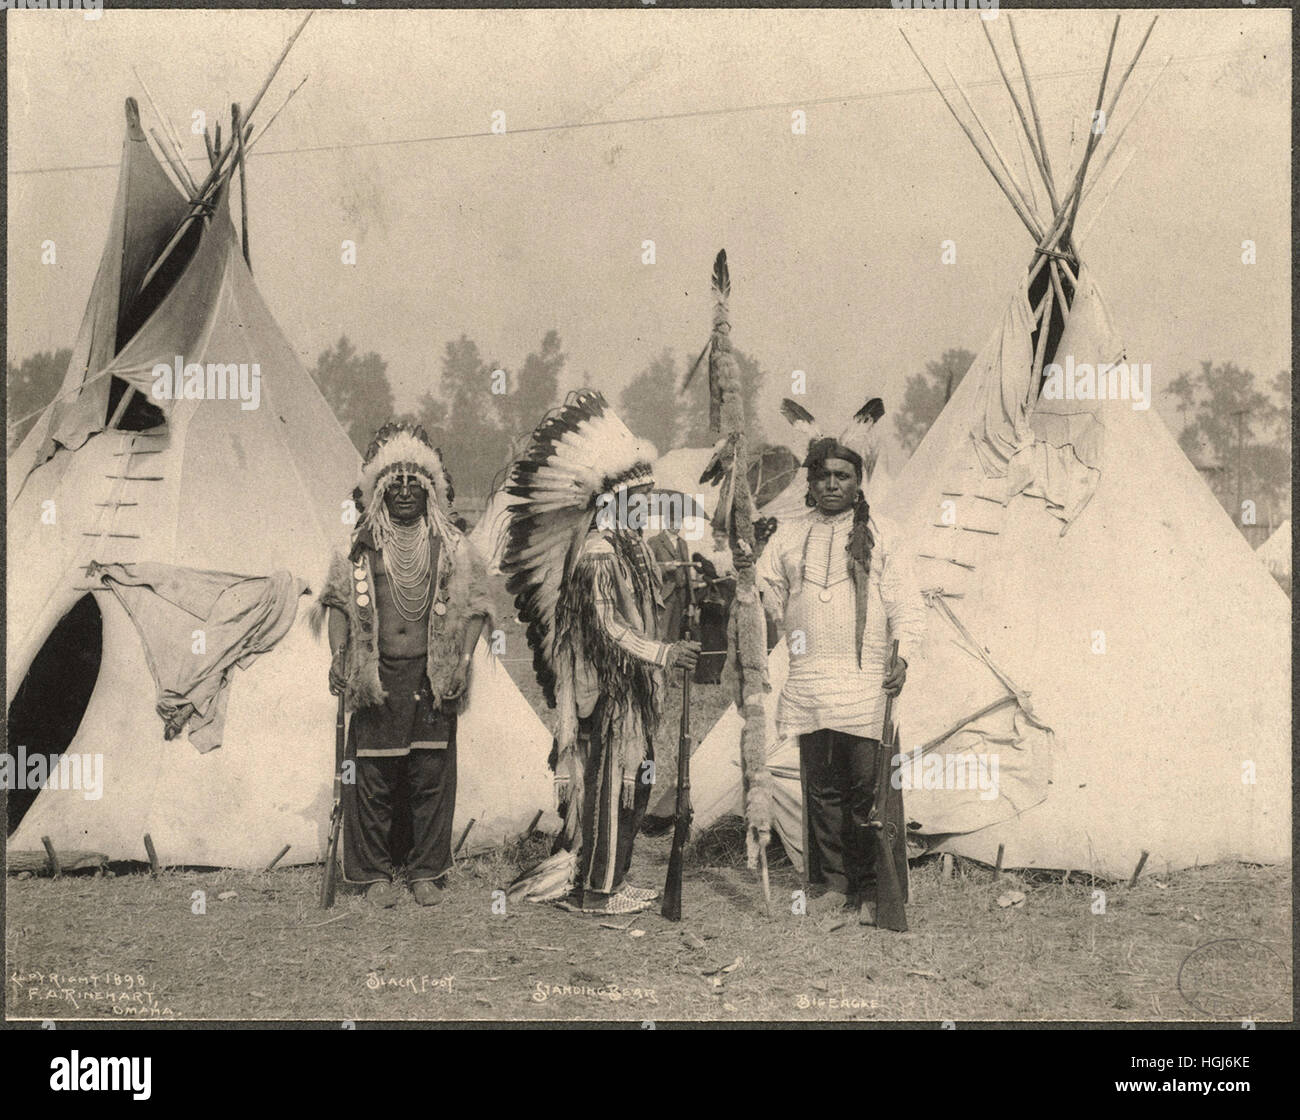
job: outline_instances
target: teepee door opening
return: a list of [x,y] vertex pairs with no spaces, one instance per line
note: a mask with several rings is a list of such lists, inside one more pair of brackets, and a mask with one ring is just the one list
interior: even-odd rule
[[[102,615],[91,593],[79,599],[52,630],[15,695],[8,712],[8,742],[10,754],[16,757],[21,746],[29,759],[38,754],[47,756],[46,773],[75,738],[98,678],[102,656]],[[12,788],[8,798],[8,832],[12,835],[41,789]]]

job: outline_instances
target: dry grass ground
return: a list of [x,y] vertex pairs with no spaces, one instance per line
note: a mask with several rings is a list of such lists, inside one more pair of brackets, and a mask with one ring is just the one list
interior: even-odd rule
[[[503,909],[498,890],[547,852],[545,838],[456,864],[439,907],[423,910],[405,893],[397,908],[379,912],[344,890],[334,911],[317,910],[318,866],[268,872],[171,870],[154,879],[140,867],[120,868],[117,877],[8,878],[6,1015],[34,1019],[156,1017],[191,1019],[779,1021],[926,1020],[1050,1020],[1145,1021],[1285,1019],[1290,1017],[1291,869],[1220,865],[1163,877],[1149,870],[1136,888],[1106,886],[1103,906],[1085,881],[1007,876],[995,884],[990,870],[966,864],[947,880],[934,860],[913,865],[909,934],[897,935],[849,924],[832,930],[791,912],[799,878],[786,860],[773,858],[773,914],[765,915],[755,877],[743,865],[739,832],[720,825],[694,849],[687,870],[682,923],[668,923],[655,911],[607,922],[528,903]],[[632,877],[641,884],[663,884],[669,838],[640,838]],[[506,622],[506,663],[531,702],[541,707],[519,627]],[[695,732],[706,733],[726,703],[723,688],[694,689]],[[661,767],[674,765],[679,691],[672,694],[657,750]],[[1023,905],[1002,908],[997,899],[1013,888],[1024,893]]]
[[[655,911],[607,922],[528,903],[502,910],[496,890],[545,851],[539,837],[526,846],[457,864],[440,907],[422,910],[407,894],[392,911],[375,911],[359,896],[343,893],[334,911],[317,910],[318,867],[249,872],[136,871],[115,877],[9,878],[7,919],[7,1015],[20,1018],[168,1018],[376,1020],[468,1019],[765,1020],[1194,1020],[1287,1019],[1290,1007],[1290,869],[1221,865],[1110,888],[1101,915],[1085,883],[1005,878],[995,885],[989,870],[968,865],[946,881],[934,860],[913,867],[909,934],[898,935],[848,924],[830,931],[790,912],[797,877],[787,862],[773,866],[774,914],[766,917],[753,875],[735,861],[710,862],[697,852],[687,868],[683,923],[668,923]],[[1179,992],[1179,970],[1190,953],[1212,942],[1226,943],[1211,984],[1202,965],[1186,990],[1213,1014],[1197,1009]],[[640,883],[661,883],[667,858],[667,838],[642,838],[634,873]],[[1013,886],[1025,894],[1023,906],[1002,909],[996,899]],[[203,892],[207,913],[194,914],[196,892]]]

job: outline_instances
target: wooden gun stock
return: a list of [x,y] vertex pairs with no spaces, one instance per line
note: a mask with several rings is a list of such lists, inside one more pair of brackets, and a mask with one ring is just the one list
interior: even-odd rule
[[[903,884],[906,873],[905,861],[901,877],[898,862],[902,840],[900,819],[895,819],[889,811],[889,797],[892,788],[893,760],[898,755],[899,743],[898,730],[892,720],[893,696],[887,696],[878,752],[874,798],[869,823],[873,838],[876,891],[876,925],[881,928],[904,933],[908,929],[905,910],[906,894]],[[896,663],[899,642],[895,639],[891,647],[890,668]]]
[[[692,816],[689,768],[692,742],[689,722],[691,670],[683,668],[682,687],[682,714],[679,734],[674,835],[661,907],[662,916],[671,921],[679,921],[682,913],[681,903],[684,851],[688,841]],[[690,637],[690,630],[688,626],[684,633],[687,641]]]
[[335,765],[333,788],[333,797],[326,857],[319,898],[320,908],[327,909],[334,905],[337,867],[337,853],[342,821],[342,770],[345,752],[345,719],[344,696],[340,694],[337,707]]

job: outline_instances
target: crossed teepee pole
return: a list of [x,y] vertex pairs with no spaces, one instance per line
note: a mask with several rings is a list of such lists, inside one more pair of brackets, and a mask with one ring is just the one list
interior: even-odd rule
[[[900,32],[952,115],[1037,244],[1028,267],[1028,281],[1036,324],[1033,375],[1030,380],[1030,403],[1036,394],[1051,335],[1059,336],[1077,288],[1080,261],[1074,229],[1080,205],[1101,178],[1127,130],[1168,65],[1168,59],[1134,111],[1098,160],[1091,182],[1087,177],[1123,90],[1152,33],[1158,16],[1153,17],[1126,68],[1105,99],[1121,18],[1117,15],[1112,27],[1087,145],[1065,193],[1059,192],[1043,130],[1041,117],[1012,16],[1007,19],[1028,107],[1019,98],[987,24],[980,22],[1051,206],[1051,220],[1044,223],[1032,199],[1020,182],[966,93],[949,69],[948,76],[975,125],[968,124],[901,28]],[[1049,282],[1038,281],[1045,266]]]

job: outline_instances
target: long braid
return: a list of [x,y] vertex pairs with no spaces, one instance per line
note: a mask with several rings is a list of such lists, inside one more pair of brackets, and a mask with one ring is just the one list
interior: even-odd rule
[[854,514],[853,526],[846,549],[852,561],[859,565],[864,573],[869,573],[871,553],[874,545],[874,539],[869,527],[869,506],[864,493],[860,488],[854,498],[853,507]]

